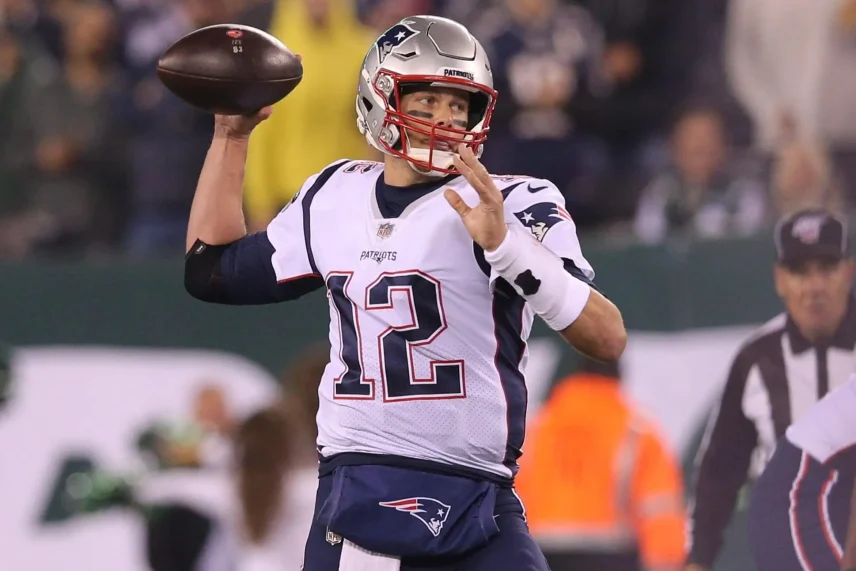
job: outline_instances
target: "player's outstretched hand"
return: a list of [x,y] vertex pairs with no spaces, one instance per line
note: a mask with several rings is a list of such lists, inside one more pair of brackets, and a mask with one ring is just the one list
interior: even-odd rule
[[460,144],[454,159],[455,166],[479,195],[479,204],[472,208],[466,204],[457,192],[451,189],[445,190],[444,195],[451,206],[456,210],[474,241],[487,251],[493,251],[501,244],[507,233],[502,195],[485,169],[468,145]]

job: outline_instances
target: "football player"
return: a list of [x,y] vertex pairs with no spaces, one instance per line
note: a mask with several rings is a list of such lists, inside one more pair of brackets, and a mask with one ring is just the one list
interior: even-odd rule
[[253,117],[216,116],[216,132],[199,180],[188,227],[185,287],[197,299],[222,304],[265,304],[291,300],[323,287],[329,297],[331,355],[319,388],[318,441],[320,475],[315,519],[305,551],[304,570],[387,569],[547,570],[545,560],[530,536],[512,484],[523,445],[527,394],[524,378],[529,333],[535,313],[579,351],[599,360],[617,360],[626,345],[626,334],[619,310],[593,287],[594,272],[583,254],[561,193],[551,181],[515,176],[491,176],[479,162],[496,99],[489,62],[480,43],[462,26],[444,18],[413,16],[391,27],[369,48],[358,79],[357,122],[368,143],[385,154],[384,163],[339,161],[308,179],[293,201],[260,233],[247,236],[242,209],[242,185],[249,133],[272,112],[265,108]]
[[829,393],[804,413],[801,418],[789,427],[753,491],[749,517],[749,535],[758,571],[856,571],[856,446],[856,374],[848,383]]

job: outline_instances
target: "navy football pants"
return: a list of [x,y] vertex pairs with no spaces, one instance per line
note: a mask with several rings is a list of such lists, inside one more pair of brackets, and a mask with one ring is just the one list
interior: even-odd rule
[[786,440],[782,439],[753,492],[748,524],[750,542],[758,571],[839,571],[847,529],[853,479],[842,478],[840,473],[818,462]]
[[[403,559],[400,571],[550,571],[545,558],[529,533],[519,501],[511,490],[501,490],[497,498],[496,521],[500,531],[487,545],[470,553],[452,558]],[[313,522],[306,545],[303,571],[338,571],[342,543],[328,544],[326,527]],[[319,486],[316,498],[316,514],[330,492],[333,476],[325,476],[319,479]]]

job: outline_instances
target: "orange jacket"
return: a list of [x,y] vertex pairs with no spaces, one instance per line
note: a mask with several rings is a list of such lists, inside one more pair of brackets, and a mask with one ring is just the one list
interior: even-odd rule
[[562,381],[531,425],[516,485],[522,499],[531,531],[544,547],[559,550],[623,550],[637,546],[645,566],[681,563],[685,554],[685,517],[681,469],[651,424],[640,416],[624,398],[616,380],[594,375],[576,375]]

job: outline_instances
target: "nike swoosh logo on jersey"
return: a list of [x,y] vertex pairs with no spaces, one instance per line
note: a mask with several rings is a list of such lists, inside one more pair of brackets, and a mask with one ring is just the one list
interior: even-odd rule
[[538,187],[533,187],[531,183],[527,186],[527,190],[531,193],[536,193],[547,188],[547,185],[542,186]]

